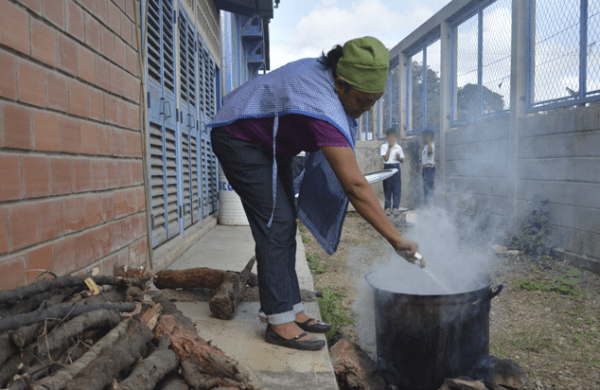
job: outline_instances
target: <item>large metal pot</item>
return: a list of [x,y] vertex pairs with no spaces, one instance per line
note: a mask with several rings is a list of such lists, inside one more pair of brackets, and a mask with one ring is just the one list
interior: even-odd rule
[[443,295],[413,295],[382,290],[369,281],[374,271],[365,276],[367,282],[374,292],[377,356],[378,362],[387,380],[403,388],[416,389],[439,389],[445,378],[455,378],[459,376],[467,376],[477,379],[488,380],[489,354],[489,314],[492,298],[498,295],[503,288],[503,284],[492,286],[492,278],[488,275],[481,275],[481,281],[476,290],[457,294]]

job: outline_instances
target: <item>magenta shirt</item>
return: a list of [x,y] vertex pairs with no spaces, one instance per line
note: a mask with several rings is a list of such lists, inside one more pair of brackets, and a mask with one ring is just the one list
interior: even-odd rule
[[[315,152],[322,146],[351,147],[347,139],[336,127],[325,121],[313,118],[309,116],[297,114],[289,114],[280,117],[276,142],[276,154],[281,157],[293,157],[302,151],[309,152]],[[260,143],[265,150],[272,150],[274,117],[267,118],[258,118],[240,119],[225,127],[230,134],[239,139]]]

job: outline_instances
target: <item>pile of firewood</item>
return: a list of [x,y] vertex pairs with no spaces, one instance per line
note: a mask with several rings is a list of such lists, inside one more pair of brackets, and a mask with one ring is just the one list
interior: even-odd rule
[[146,285],[149,279],[142,274],[137,277],[87,276],[65,276],[52,279],[44,279],[31,285],[10,290],[0,291],[0,388],[47,390],[158,389],[169,390],[192,389],[261,389],[257,379],[249,369],[225,355],[222,351],[199,337],[190,319],[186,317],[167,299],[159,292],[148,291]]

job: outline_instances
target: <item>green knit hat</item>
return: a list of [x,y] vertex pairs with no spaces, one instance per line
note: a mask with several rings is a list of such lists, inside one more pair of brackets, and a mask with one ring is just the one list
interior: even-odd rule
[[356,90],[368,93],[382,93],[385,89],[389,66],[389,53],[387,49],[378,39],[371,37],[364,37],[348,41],[344,44],[343,51],[343,55],[338,62],[336,71],[338,76],[343,79]]

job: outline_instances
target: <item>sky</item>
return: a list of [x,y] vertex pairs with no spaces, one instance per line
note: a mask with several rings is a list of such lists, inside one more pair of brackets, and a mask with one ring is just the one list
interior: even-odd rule
[[351,39],[369,35],[378,38],[390,49],[449,2],[449,0],[289,0],[281,0],[279,8],[275,9],[274,19],[270,22],[270,47],[271,69],[273,70],[287,63],[301,58],[318,56],[322,51],[326,52],[337,44],[342,44]]

